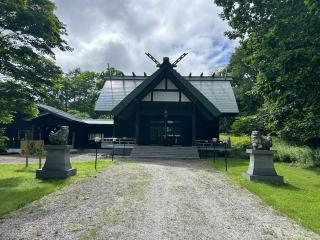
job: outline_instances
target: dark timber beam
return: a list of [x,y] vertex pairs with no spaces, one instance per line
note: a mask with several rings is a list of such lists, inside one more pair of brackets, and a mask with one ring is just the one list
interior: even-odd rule
[[116,116],[114,116],[113,119],[114,120],[113,127],[113,136],[115,139],[116,135]]
[[195,146],[196,144],[196,108],[195,103],[193,103],[192,114],[192,145]]
[[140,128],[139,130],[140,120],[140,107],[138,102],[137,104],[136,110],[135,125],[135,134],[136,144],[139,144],[139,136]]

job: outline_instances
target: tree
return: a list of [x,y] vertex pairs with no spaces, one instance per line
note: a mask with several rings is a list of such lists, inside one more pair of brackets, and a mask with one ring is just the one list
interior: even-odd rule
[[111,78],[109,77],[116,76],[120,76],[124,75],[122,71],[118,70],[113,67],[109,67],[111,68],[108,68],[100,73],[99,77],[99,81],[97,83],[97,89],[100,90],[101,90],[104,85],[105,81],[109,79]]
[[66,41],[62,39],[61,35],[66,35],[66,30],[64,24],[58,19],[54,13],[55,7],[54,3],[48,0],[30,0],[26,1],[20,0],[4,0],[0,2],[0,74],[7,77],[0,79],[0,104],[1,108],[0,115],[0,123],[8,123],[12,121],[12,117],[15,112],[22,112],[30,115],[34,115],[38,112],[33,102],[41,97],[45,96],[47,87],[52,86],[54,77],[62,73],[60,68],[55,65],[53,61],[54,57],[53,49],[59,49],[63,51],[71,50]]
[[68,114],[69,113],[77,117],[82,119],[86,119],[90,118],[90,115],[87,113],[81,112],[77,110],[71,109],[73,110],[68,110]]
[[264,101],[258,112],[265,125],[272,133],[301,142],[304,142],[315,135],[319,135],[320,129],[320,104],[320,96],[318,92],[320,88],[320,83],[318,77],[320,73],[320,27],[320,8],[318,0],[278,0],[262,1],[250,0],[246,1],[228,0],[214,0],[217,4],[223,8],[222,18],[227,20],[233,29],[225,33],[230,39],[240,38],[240,48],[245,51],[245,56],[242,60],[256,71],[256,81],[251,90],[256,96],[260,95]]
[[48,91],[49,93],[47,97],[43,99],[43,102],[48,105],[56,107],[65,111],[74,110],[91,115],[93,115],[94,111],[94,106],[98,96],[98,91],[96,86],[98,81],[99,74],[90,71],[86,71],[82,72],[79,67],[68,72],[67,74],[59,76],[52,87]]
[[45,104],[56,107],[65,111],[72,111],[74,110],[82,114],[88,114],[92,117],[95,117],[94,108],[99,95],[99,92],[103,86],[106,80],[110,78],[110,76],[121,76],[122,72],[114,68],[110,68],[105,70],[100,73],[89,71],[83,71],[79,68],[74,68],[76,69],[71,70],[66,74],[57,78],[55,82],[55,85],[47,90],[50,93],[48,97],[43,100]]
[[239,107],[240,115],[249,115],[256,114],[257,110],[262,104],[262,99],[261,95],[257,95],[253,94],[252,89],[256,82],[256,78],[257,72],[250,64],[248,64],[246,59],[248,56],[246,50],[240,45],[235,51],[231,58],[228,68],[233,79],[231,83],[233,87]]

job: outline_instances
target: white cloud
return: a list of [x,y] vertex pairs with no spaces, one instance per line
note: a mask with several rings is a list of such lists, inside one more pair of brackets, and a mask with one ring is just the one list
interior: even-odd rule
[[223,34],[228,28],[227,23],[222,21],[218,15],[222,11],[210,0],[199,0],[195,1],[185,0],[95,0],[56,0],[58,18],[67,25],[68,36],[66,38],[70,46],[74,48],[73,52],[56,52],[56,62],[66,71],[72,68],[79,67],[84,70],[101,71],[107,67],[107,63],[127,73],[135,72],[140,75],[145,71],[149,74],[156,70],[154,64],[143,54],[150,51],[161,63],[164,56],[168,56],[172,62],[184,52],[189,52],[188,56],[179,63],[177,70],[183,74],[187,74],[192,71],[196,76],[202,72],[207,73],[216,67],[227,63],[237,43],[226,38]]

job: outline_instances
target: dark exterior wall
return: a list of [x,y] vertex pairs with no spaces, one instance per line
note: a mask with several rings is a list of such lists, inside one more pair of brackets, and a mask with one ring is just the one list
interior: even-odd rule
[[30,132],[30,136],[28,136],[28,139],[39,140],[44,140],[45,144],[49,144],[48,137],[50,132],[54,130],[59,126],[69,126],[69,137],[68,144],[74,144],[74,148],[78,149],[89,148],[95,148],[95,142],[88,139],[90,133],[103,134],[105,138],[113,136],[113,125],[107,125],[97,124],[95,125],[72,121],[50,114],[46,114],[33,119],[32,121],[26,121],[24,115],[16,115],[13,122],[11,124],[0,126],[5,129],[5,134],[9,139],[7,143],[7,147],[12,148],[20,148],[20,141],[26,139],[19,139],[19,131],[23,131],[27,130]]
[[219,118],[215,118],[214,120],[209,120],[205,118],[199,113],[197,113],[196,122],[196,139],[199,140],[210,140],[213,138],[219,138]]
[[[131,113],[127,119],[121,119],[116,117],[115,120],[116,137],[135,137],[135,129],[136,111],[139,111],[139,144],[143,145],[150,144],[149,140],[150,132],[150,121],[160,120],[164,121],[164,110],[166,109],[168,113],[167,120],[180,121],[182,122],[183,140],[183,145],[192,145],[192,103],[173,103],[161,102],[163,103],[155,102],[151,103],[139,102],[134,109],[131,105]],[[196,106],[196,140],[207,140],[219,137],[219,118],[208,117],[199,106]]]
[[10,124],[0,126],[0,127],[5,129],[4,135],[5,134],[9,139],[7,142],[7,147],[12,148],[19,148],[20,146],[20,140],[25,140],[19,138],[19,131],[28,131],[30,132],[30,136],[28,136],[28,138],[32,139],[32,126],[31,121],[29,121],[25,120],[26,115],[23,115],[19,114],[15,116],[13,122]]
[[89,148],[95,148],[95,142],[88,139],[90,133],[97,133],[104,134],[104,137],[112,137],[113,125],[91,125],[83,123],[72,121],[67,120],[51,114],[47,114],[49,115],[42,116],[33,120],[32,123],[34,126],[35,133],[34,134],[34,139],[41,139],[45,141],[45,145],[49,143],[48,138],[50,132],[59,126],[69,126],[69,141],[68,141],[70,145],[74,144],[74,148],[78,149]]
[[115,118],[115,137],[120,138],[126,137],[127,138],[134,138],[135,136],[135,117],[134,115],[130,115],[127,119]]
[[[86,139],[86,141],[80,141],[78,144],[78,148],[88,148],[92,149],[96,147],[96,143],[92,140],[88,140],[88,137],[90,133],[104,134],[104,138],[109,138],[113,136],[113,125],[85,125],[80,128],[82,129],[76,132],[76,140],[77,138],[82,139]],[[100,147],[100,143],[98,147],[99,149]]]

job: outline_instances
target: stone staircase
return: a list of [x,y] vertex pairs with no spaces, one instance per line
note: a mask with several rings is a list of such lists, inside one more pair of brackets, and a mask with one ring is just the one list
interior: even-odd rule
[[131,153],[130,158],[141,159],[195,159],[199,159],[199,155],[198,152],[197,147],[169,146],[147,146],[135,145]]

